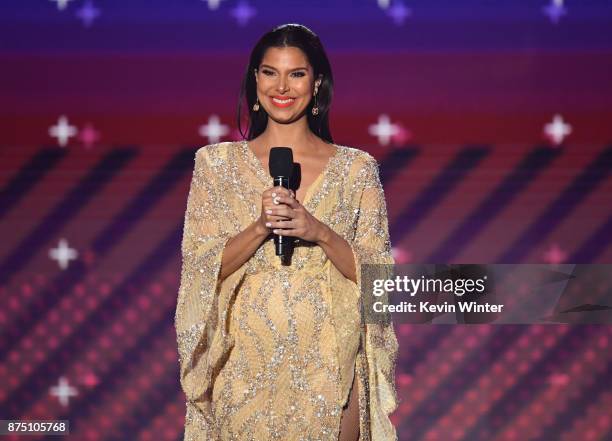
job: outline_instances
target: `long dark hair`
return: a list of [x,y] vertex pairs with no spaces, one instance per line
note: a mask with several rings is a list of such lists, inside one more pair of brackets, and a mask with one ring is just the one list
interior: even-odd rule
[[[261,105],[260,110],[255,112],[252,108],[257,98],[254,70],[258,68],[267,49],[271,47],[296,47],[303,51],[313,69],[315,80],[322,74],[321,82],[317,94],[318,116],[313,116],[311,110],[314,104],[314,98],[308,105],[306,111],[308,125],[312,132],[329,143],[334,143],[329,127],[329,111],[333,94],[333,78],[330,64],[324,49],[318,36],[308,28],[299,24],[285,24],[276,27],[262,36],[253,49],[241,85],[239,97],[237,116],[238,128],[244,139],[251,140],[261,134],[267,128],[268,115]],[[242,107],[246,98],[248,114],[248,132],[246,137],[242,129]]]

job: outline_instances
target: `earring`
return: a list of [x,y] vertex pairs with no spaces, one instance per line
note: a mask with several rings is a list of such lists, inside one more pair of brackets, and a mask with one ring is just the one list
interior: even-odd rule
[[259,106],[258,96],[255,104],[254,104],[252,108],[255,112],[259,111],[260,105]]
[[315,98],[315,103],[311,110],[313,115],[316,116],[317,116],[319,112],[318,103],[318,95],[315,90],[314,100]]

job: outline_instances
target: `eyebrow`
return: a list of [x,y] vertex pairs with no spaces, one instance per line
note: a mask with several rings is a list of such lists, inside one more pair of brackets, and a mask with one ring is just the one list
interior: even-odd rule
[[[269,68],[274,70],[278,70],[277,69],[271,66],[266,64],[262,64],[261,67],[262,68]],[[291,69],[290,71],[304,70],[308,70],[308,68],[306,67],[299,67],[297,68]]]

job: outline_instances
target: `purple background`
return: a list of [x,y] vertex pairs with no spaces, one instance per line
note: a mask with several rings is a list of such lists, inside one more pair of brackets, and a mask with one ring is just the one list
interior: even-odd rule
[[[183,218],[195,149],[212,141],[198,131],[215,114],[230,130],[221,140],[239,139],[234,121],[239,83],[251,48],[259,36],[276,24],[299,21],[318,33],[328,51],[337,85],[330,120],[335,143],[366,149],[379,160],[388,206],[392,242],[397,262],[468,263],[612,263],[612,5],[607,1],[565,2],[556,23],[545,11],[550,1],[393,1],[385,8],[373,1],[244,2],[225,0],[213,11],[205,1],[69,1],[64,10],[51,1],[3,2],[0,11],[0,223],[3,245],[0,250],[0,419],[70,419],[74,440],[182,440],[184,396],[180,390],[173,317],[178,285]],[[401,440],[554,440],[611,440],[612,375],[611,328],[604,326],[539,325],[531,326],[401,326],[397,385],[401,402],[393,417]],[[48,132],[63,114],[79,132],[62,147]],[[386,145],[368,131],[384,113],[399,130]],[[544,128],[558,113],[572,131],[559,145],[545,135]],[[64,270],[48,254],[62,239],[79,254]],[[63,404],[50,392],[63,376],[78,394]],[[83,19],[89,3],[100,13],[90,24]],[[256,14],[241,25],[236,16],[250,6]]]

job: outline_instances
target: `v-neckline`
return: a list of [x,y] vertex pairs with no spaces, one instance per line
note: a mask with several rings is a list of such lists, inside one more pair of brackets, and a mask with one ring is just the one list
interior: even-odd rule
[[[304,196],[304,200],[300,203],[304,206],[308,205],[315,194],[314,192],[327,175],[333,163],[340,153],[340,147],[335,144],[331,144],[335,147],[335,152],[330,157],[322,170],[312,183],[308,187]],[[260,160],[250,148],[247,140],[243,140],[241,144],[246,152],[255,168],[256,173],[262,183],[267,186],[271,186],[271,176],[269,176]]]

